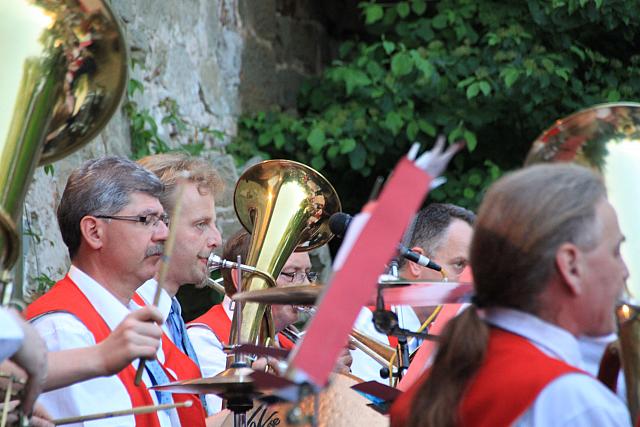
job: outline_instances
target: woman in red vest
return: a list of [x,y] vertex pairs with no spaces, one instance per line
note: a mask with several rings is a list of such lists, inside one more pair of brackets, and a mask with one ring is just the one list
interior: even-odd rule
[[576,337],[604,335],[615,330],[614,307],[622,292],[628,272],[619,252],[623,239],[614,209],[607,200],[604,185],[599,177],[585,168],[569,165],[542,165],[527,168],[504,177],[490,188],[479,210],[470,255],[476,294],[471,307],[449,322],[441,338],[440,347],[431,369],[393,405],[391,416],[391,426],[540,426],[569,425],[628,426],[630,421],[626,407],[617,397],[584,370]]

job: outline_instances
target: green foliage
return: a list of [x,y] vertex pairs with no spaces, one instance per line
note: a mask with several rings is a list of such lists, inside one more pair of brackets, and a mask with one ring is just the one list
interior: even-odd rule
[[339,47],[339,56],[320,77],[304,85],[300,91],[297,115],[276,111],[254,113],[242,118],[237,139],[228,149],[241,161],[254,155],[295,159],[319,169],[334,183],[348,208],[358,207],[367,196],[366,192],[375,176],[386,175],[414,140],[428,148],[438,132],[447,135],[449,141],[466,140],[468,151],[458,156],[447,174],[449,183],[431,194],[434,199],[450,201],[474,208],[484,188],[505,170],[520,166],[532,140],[555,120],[576,110],[602,102],[637,99],[640,92],[640,56],[635,54],[640,22],[632,18],[640,14],[640,3],[617,0],[532,0],[517,2],[478,0],[412,0],[388,3],[369,1],[360,4],[368,33],[359,40],[348,40]]
[[32,301],[36,299],[40,296],[44,294],[54,285],[55,285],[56,281],[49,277],[47,274],[42,273],[37,276],[32,278],[35,283],[30,294],[30,298]]

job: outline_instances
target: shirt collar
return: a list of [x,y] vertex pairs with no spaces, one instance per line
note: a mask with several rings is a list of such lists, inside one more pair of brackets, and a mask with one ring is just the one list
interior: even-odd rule
[[[154,298],[158,283],[156,279],[153,278],[146,281],[137,291],[138,295],[149,305],[153,304]],[[164,322],[166,322],[171,311],[172,299],[166,291],[165,289],[161,289],[159,302],[157,307],[161,313]]]
[[114,330],[125,317],[132,311],[141,307],[131,301],[126,306],[119,301],[115,296],[104,287],[77,267],[72,265],[68,273],[70,278],[78,287],[91,303],[94,308],[107,324],[110,329]]
[[526,338],[539,349],[549,356],[559,359],[573,366],[581,368],[583,363],[577,339],[570,333],[564,329],[545,321],[534,315],[513,309],[492,307],[485,310],[485,320],[490,324]]

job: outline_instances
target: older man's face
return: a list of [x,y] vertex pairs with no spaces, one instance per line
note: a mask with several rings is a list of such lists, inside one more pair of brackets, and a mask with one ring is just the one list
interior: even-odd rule
[[614,308],[621,296],[629,273],[620,251],[624,238],[618,224],[616,213],[611,205],[607,200],[603,199],[596,207],[596,223],[600,230],[596,247],[588,251],[582,252],[582,259],[585,270],[581,285],[581,300],[580,304],[583,313],[582,326],[584,334],[594,336],[609,334],[615,331]]

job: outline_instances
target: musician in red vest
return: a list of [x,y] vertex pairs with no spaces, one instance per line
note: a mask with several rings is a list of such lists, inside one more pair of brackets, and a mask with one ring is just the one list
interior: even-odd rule
[[[113,356],[130,356],[140,352],[140,348],[153,349],[145,355],[154,357],[162,331],[158,325],[146,321],[162,322],[162,317],[155,308],[141,308],[131,301],[136,288],[155,274],[168,232],[168,219],[158,198],[164,187],[156,176],[126,158],[107,157],[86,162],[69,177],[56,214],[63,239],[68,248],[72,264],[66,277],[28,307],[26,314],[47,344],[49,351],[100,348],[115,337],[117,346],[109,345]],[[151,392],[146,387],[168,381],[167,374],[157,360],[151,359],[143,376],[142,386],[134,386],[136,364],[126,363],[117,375],[106,376],[108,358],[83,360],[84,365],[97,368],[93,374],[96,378],[43,394],[40,400],[54,418],[119,410],[140,406],[172,402],[171,394]],[[97,421],[99,425],[161,426],[180,425],[176,409],[152,414],[121,417]],[[159,361],[164,361],[164,354],[161,348],[156,355]]]
[[623,238],[613,206],[607,201],[605,188],[601,178],[589,170],[580,166],[555,164],[531,166],[503,177],[489,189],[480,208],[475,226],[470,255],[475,285],[475,295],[471,306],[449,322],[443,333],[433,366],[392,407],[391,426],[630,426],[629,413],[621,400],[584,370],[577,337],[584,335],[595,336],[609,334],[615,329],[614,308],[623,291],[628,272],[620,253]]
[[[176,295],[181,286],[202,284],[208,277],[207,260],[212,251],[221,245],[221,234],[216,226],[215,196],[221,192],[222,184],[217,173],[207,161],[180,153],[168,153],[148,156],[137,162],[160,178],[165,189],[159,198],[166,211],[173,212],[179,198],[182,205],[179,216],[172,220],[171,227],[175,229],[175,240],[169,268],[164,283],[160,301],[158,306],[165,320],[163,324],[164,333],[162,346],[167,354],[165,365],[181,380],[198,378],[202,376],[197,355],[189,339],[181,314],[181,308]],[[134,298],[141,298],[141,303],[152,303],[158,283],[154,277],[138,288],[138,295]],[[189,419],[182,417],[182,425],[196,426],[202,423],[202,412],[206,405],[205,400],[197,396],[191,396],[198,401],[191,415],[198,419]],[[182,187],[178,181],[181,176],[185,179]],[[208,410],[209,415],[217,410]]]
[[[226,368],[226,354],[221,350],[228,342],[231,325],[232,312],[230,308],[232,303],[229,297],[236,292],[231,270],[225,268],[222,272],[226,294],[224,300],[188,325],[188,333],[200,360],[204,377],[214,376]],[[311,269],[311,262],[307,252],[294,252],[288,259],[276,281],[277,286],[283,287],[308,284],[315,281],[317,276]],[[279,332],[299,320],[299,312],[293,307],[289,305],[273,305],[272,310],[275,331],[277,332],[276,339],[281,347],[292,350],[294,344]],[[250,235],[244,230],[232,236],[226,243],[222,255],[224,259],[233,260],[239,255],[246,258],[250,241]],[[350,355],[345,353],[338,363],[338,370],[348,371],[351,363]],[[221,400],[213,395],[208,395],[207,401],[211,407],[220,408]]]
[[[451,204],[431,203],[417,213],[409,230],[410,234],[408,246],[414,252],[427,257],[442,267],[449,281],[458,281],[464,269],[468,266],[469,248],[473,231],[472,227],[475,220],[475,214],[465,208]],[[416,332],[428,318],[435,307],[423,307],[397,306],[393,309],[398,316],[400,327]],[[380,364],[360,350],[353,350],[352,373],[364,380],[388,381],[380,377]],[[439,281],[444,280],[439,272],[420,265],[401,257],[398,261],[399,269],[399,276],[405,279],[419,281],[424,280]],[[371,308],[363,308],[353,326],[370,337],[395,348],[397,344],[397,337],[388,337],[377,331],[373,325]],[[409,339],[409,350],[414,351],[419,345],[419,339]]]

